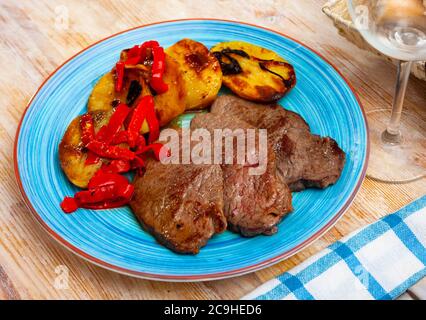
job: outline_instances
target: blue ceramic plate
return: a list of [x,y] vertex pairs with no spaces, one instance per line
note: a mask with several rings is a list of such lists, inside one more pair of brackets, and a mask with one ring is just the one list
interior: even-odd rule
[[[25,200],[35,217],[53,237],[72,251],[94,263],[112,270],[144,278],[173,281],[194,281],[216,279],[239,275],[263,268],[290,256],[324,234],[342,215],[353,199],[365,174],[368,150],[368,139],[365,118],[360,104],[351,88],[335,68],[312,50],[300,43],[276,32],[247,24],[217,20],[180,20],[144,26],[120,33],[99,42],[82,51],[58,68],[44,83],[29,103],[18,130],[15,145],[15,162],[16,174]],[[282,105],[301,114],[310,125],[314,133],[333,137],[347,154],[347,161],[341,177],[335,185],[323,190],[308,190],[294,195],[293,203],[295,210],[280,223],[278,233],[273,236],[259,236],[252,238],[244,238],[228,231],[211,239],[198,255],[193,256],[176,254],[157,243],[151,235],[142,230],[128,207],[103,211],[79,210],[75,214],[65,215],[58,206],[64,196],[74,194],[77,190],[67,179],[60,167],[58,159],[58,145],[68,125],[76,116],[85,112],[89,94],[101,75],[109,71],[118,58],[121,50],[154,38],[166,47],[185,37],[199,41],[210,47],[218,42],[237,40],[249,42],[273,50],[293,64],[297,75],[297,86],[280,101]]]

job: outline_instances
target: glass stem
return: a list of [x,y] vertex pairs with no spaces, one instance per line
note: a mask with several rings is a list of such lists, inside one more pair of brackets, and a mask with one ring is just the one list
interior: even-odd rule
[[405,94],[411,70],[412,62],[398,61],[397,79],[393,104],[391,118],[386,130],[382,133],[382,138],[386,143],[397,144],[401,142],[401,134],[399,129]]

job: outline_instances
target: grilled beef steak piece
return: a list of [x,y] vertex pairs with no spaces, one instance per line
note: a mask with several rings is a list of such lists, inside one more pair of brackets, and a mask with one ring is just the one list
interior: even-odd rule
[[323,138],[310,132],[309,126],[299,114],[286,110],[278,105],[266,105],[249,102],[234,96],[225,95],[217,98],[211,108],[211,112],[224,118],[235,119],[240,119],[258,128],[268,129],[268,139],[272,145],[277,157],[277,170],[283,181],[289,185],[292,191],[299,191],[309,187],[323,188],[335,183],[340,176],[345,160],[345,154],[334,140],[328,137]]
[[214,234],[222,232],[226,229],[227,225],[223,210],[223,182],[222,171],[219,165],[165,164],[148,158],[146,165],[146,172],[142,177],[136,176],[134,181],[135,193],[130,205],[133,211],[144,228],[148,231],[161,243],[176,252],[196,254]]
[[[274,234],[277,230],[277,225],[285,214],[292,210],[291,200],[292,196],[288,186],[277,177],[276,170],[275,155],[270,145],[267,143],[267,162],[265,166],[265,172],[260,175],[252,175],[249,169],[253,167],[248,164],[239,164],[236,160],[236,139],[234,139],[234,158],[231,164],[222,164],[223,177],[224,183],[224,212],[229,226],[232,231],[241,233],[244,236],[254,236],[260,234]],[[236,119],[210,114],[199,114],[191,121],[191,129],[204,128],[213,134],[214,129],[228,129],[232,130],[239,129],[254,129],[254,127],[245,122]],[[257,134],[255,140],[259,142]],[[225,146],[224,140],[222,145]]]

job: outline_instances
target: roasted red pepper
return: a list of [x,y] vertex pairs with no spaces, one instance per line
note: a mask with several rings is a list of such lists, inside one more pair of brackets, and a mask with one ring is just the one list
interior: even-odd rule
[[159,47],[159,43],[158,42],[154,40],[149,40],[151,41],[147,41],[140,45],[136,45],[129,50],[127,56],[127,58],[125,62],[126,65],[135,65],[141,63],[143,63],[147,55],[147,48],[151,49],[154,47]]
[[132,160],[135,158],[135,154],[131,151],[127,149],[123,148],[117,146],[109,145],[104,142],[93,140],[87,144],[87,148],[98,156],[111,159],[115,159]]
[[150,131],[148,141],[150,144],[157,140],[159,138],[160,128],[159,123],[154,107],[154,103],[153,103],[147,106],[146,114],[146,117]]
[[134,187],[130,184],[126,178],[118,174],[110,174],[98,171],[95,175],[89,182],[89,190],[80,191],[75,194],[74,198],[66,197],[61,204],[63,211],[67,213],[71,213],[79,208],[101,209],[112,208],[124,205],[128,203],[133,195]]
[[107,164],[104,164],[101,168],[103,172],[108,173],[123,173],[128,172],[131,168],[129,161],[127,160],[117,159],[119,160],[113,160]]
[[120,103],[116,108],[109,121],[108,125],[101,128],[96,137],[97,140],[104,142],[108,144],[111,144],[115,136],[121,129],[124,122],[130,111],[130,108],[125,104]]
[[71,213],[77,210],[78,209],[78,205],[76,201],[73,197],[65,197],[63,201],[62,201],[60,205],[62,209],[65,213]]
[[152,69],[150,83],[151,87],[155,90],[157,94],[165,93],[168,89],[168,85],[163,81],[163,75],[165,71],[166,66],[165,65],[165,55],[163,47],[152,47],[153,60]]
[[[140,155],[150,151],[152,151],[156,159],[156,160],[160,160],[160,154],[163,147],[166,148],[163,144],[159,143],[155,143],[139,148],[136,152],[137,155]],[[166,157],[170,157],[170,150],[166,149],[168,150],[165,150],[165,154],[168,156]]]
[[87,157],[85,163],[85,165],[90,165],[98,163],[100,161],[100,157],[96,155],[96,154],[89,150],[87,153]]
[[121,92],[123,88],[124,78],[124,74],[125,64],[122,62],[117,62],[116,65],[116,76],[115,89],[117,92]]
[[141,45],[136,45],[130,49],[127,54],[127,59],[124,61],[125,65],[135,65],[141,62],[142,51],[143,49]]
[[[134,110],[128,128],[128,143],[131,148],[135,147],[139,137],[141,128],[144,120],[147,119],[149,125],[149,121],[147,117],[153,113],[150,109],[154,110],[154,101],[152,96],[144,96],[140,101]],[[154,114],[155,116],[155,111]],[[158,124],[158,119],[157,122]]]
[[114,137],[111,143],[113,145],[115,145],[123,143],[127,143],[128,141],[128,132],[126,131],[119,131]]
[[116,174],[106,173],[101,170],[100,170],[95,173],[95,174],[90,180],[88,184],[89,189],[97,187],[102,186],[113,184],[124,184],[128,183],[128,182],[127,178],[119,174]]

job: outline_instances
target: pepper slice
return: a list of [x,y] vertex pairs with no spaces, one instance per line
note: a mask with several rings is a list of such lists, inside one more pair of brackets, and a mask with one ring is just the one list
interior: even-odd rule
[[128,141],[128,132],[126,131],[119,131],[114,137],[111,143],[113,145],[115,145],[123,143],[127,143]]
[[82,208],[95,209],[106,209],[120,207],[124,205],[128,204],[132,197],[134,190],[134,186],[130,184],[126,184],[128,185],[122,186],[120,187],[119,194],[117,197],[109,199],[96,203],[88,203],[90,202],[78,204],[80,205],[78,206]]
[[[160,155],[161,151],[164,146],[163,144],[159,143],[152,143],[152,144],[145,146],[142,147],[136,151],[136,155],[140,155],[150,151],[152,151],[154,155],[156,160],[160,161]],[[167,157],[170,157],[170,150],[166,150],[166,153]]]
[[165,71],[165,55],[163,47],[152,47],[153,60],[152,71],[150,82],[151,87],[155,90],[157,94],[165,93],[168,89],[168,85],[163,81],[163,75]]
[[[131,148],[135,147],[138,140],[140,130],[144,120],[147,119],[149,125],[151,119],[153,130],[157,132],[156,126],[158,126],[158,121],[155,116],[154,105],[154,101],[152,96],[148,96],[144,96],[134,110],[128,128],[128,143]],[[155,119],[152,119],[152,115],[154,115]],[[151,131],[150,134],[151,137]]]
[[102,127],[97,136],[96,135],[97,140],[110,144],[113,140],[114,136],[119,132],[124,122],[130,111],[130,108],[126,104],[120,103],[116,108],[110,119],[108,124],[106,126]]
[[124,77],[125,64],[122,62],[117,62],[116,65],[116,76],[115,89],[117,92],[121,92],[123,87]]
[[128,183],[128,182],[127,178],[119,174],[111,173],[106,173],[101,170],[100,170],[95,173],[95,174],[90,180],[88,184],[89,189],[107,185],[116,184],[124,185]]
[[151,41],[147,41],[140,45],[136,45],[129,50],[128,53],[126,61],[124,63],[127,65],[135,65],[144,61],[147,55],[145,51],[149,48],[151,49],[155,47],[159,47],[159,43],[158,42],[154,40],[149,40]]
[[111,159],[115,159],[132,160],[135,158],[135,154],[131,151],[127,149],[112,145],[109,145],[104,142],[93,140],[87,144],[87,148],[98,156]]
[[134,186],[130,184],[126,178],[118,174],[110,174],[98,171],[95,175],[89,182],[89,189],[82,191],[76,193],[74,197],[65,197],[61,204],[61,207],[65,213],[70,213],[75,211],[79,208],[100,209],[104,209],[118,207],[127,204],[130,200],[134,191]]
[[113,160],[109,163],[108,164],[104,164],[101,168],[103,172],[108,173],[123,173],[128,172],[131,168],[130,164],[128,160],[116,159],[118,160]]
[[78,209],[78,205],[76,201],[73,197],[65,197],[63,201],[62,201],[60,205],[62,210],[66,213],[71,213],[77,210]]
[[160,127],[159,123],[154,107],[154,103],[151,104],[147,106],[146,114],[146,118],[148,123],[149,130],[149,135],[148,142],[151,144],[159,138],[160,131]]

